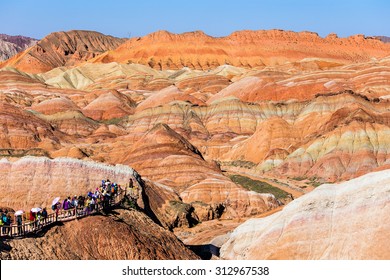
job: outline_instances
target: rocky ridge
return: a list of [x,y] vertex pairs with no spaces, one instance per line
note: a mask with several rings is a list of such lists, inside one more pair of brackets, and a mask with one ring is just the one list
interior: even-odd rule
[[[289,62],[295,62],[307,58],[318,58],[323,68],[354,62],[360,62],[367,61],[374,57],[380,58],[388,55],[390,47],[375,38],[367,38],[362,35],[357,35],[346,38],[338,38],[336,34],[331,34],[325,38],[320,38],[317,33],[307,32],[295,32],[279,30],[259,30],[257,31],[241,31],[235,32],[225,37],[214,38],[200,31],[175,34],[165,31],[160,31],[138,38],[133,38],[120,45],[116,50],[110,51],[98,57],[92,61],[105,63],[114,61],[122,63],[137,63],[149,66],[156,69],[179,69],[183,67],[206,70],[215,68],[226,64],[241,67],[252,68],[256,67],[280,65]],[[197,41],[196,46],[191,42]]]
[[61,32],[55,32],[50,34],[41,40],[35,45],[7,61],[0,64],[0,67],[11,66],[30,73],[38,73],[45,72],[57,67],[64,66],[71,66],[95,57],[95,56],[118,46],[124,41],[124,40],[92,31],[72,30],[73,31]]

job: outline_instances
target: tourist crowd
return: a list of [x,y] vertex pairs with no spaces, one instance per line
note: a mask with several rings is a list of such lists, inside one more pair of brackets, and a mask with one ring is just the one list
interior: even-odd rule
[[[52,209],[55,214],[56,222],[61,210],[63,217],[68,217],[76,215],[88,215],[95,210],[101,209],[106,210],[108,209],[113,198],[118,195],[121,185],[106,179],[106,180],[102,180],[101,185],[93,191],[89,191],[85,196],[80,195],[78,196],[74,195],[73,197],[69,196],[62,201],[57,198],[52,205]],[[46,208],[31,208],[28,219],[30,222],[30,226],[32,230],[44,225],[48,215]],[[12,223],[12,219],[9,211],[0,209],[1,218],[0,225],[2,228],[2,235],[10,235],[10,226]],[[16,223],[18,227],[18,235],[22,234],[23,230],[22,226],[23,222],[22,214],[24,211],[20,210],[14,213]],[[133,187],[133,182],[131,178],[128,183],[131,190]]]

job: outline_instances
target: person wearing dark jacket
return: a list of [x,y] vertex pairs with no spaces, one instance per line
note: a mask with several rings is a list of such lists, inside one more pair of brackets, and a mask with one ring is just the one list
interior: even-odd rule
[[18,229],[18,235],[21,235],[23,233],[22,226],[22,217],[21,215],[17,215],[16,218],[17,225]]
[[47,220],[48,214],[46,208],[43,208],[42,215],[42,223],[45,224],[46,222],[46,218]]

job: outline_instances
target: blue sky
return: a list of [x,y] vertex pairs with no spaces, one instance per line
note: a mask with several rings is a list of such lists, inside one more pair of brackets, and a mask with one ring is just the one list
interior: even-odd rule
[[326,1],[314,0],[309,1],[275,0],[258,1],[254,0],[229,0],[157,1],[144,0],[140,1],[120,0],[102,1],[98,0],[92,1],[73,0],[59,1],[38,0],[34,1],[22,0],[0,0],[0,33],[5,33],[11,35],[24,35],[40,39],[52,32],[76,29],[93,30],[119,37],[142,36],[158,30],[166,30],[176,33],[199,30],[213,36],[225,36],[234,31],[248,29],[252,30],[267,29],[280,29],[296,31],[310,31],[317,32],[321,37],[333,32],[342,37],[358,34],[390,36],[390,1],[384,0],[351,1],[333,0]]

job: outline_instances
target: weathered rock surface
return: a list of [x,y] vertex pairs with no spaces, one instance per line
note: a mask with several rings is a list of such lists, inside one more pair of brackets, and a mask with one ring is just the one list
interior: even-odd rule
[[[306,193],[320,183],[347,180],[371,172],[390,168],[390,117],[389,110],[390,84],[390,46],[376,39],[357,36],[341,39],[334,35],[323,38],[308,32],[295,33],[273,30],[269,31],[237,32],[222,38],[214,38],[199,32],[176,35],[164,31],[125,41],[97,33],[80,31],[52,33],[33,47],[1,64],[0,79],[0,189],[0,206],[16,209],[50,205],[53,198],[85,193],[99,185],[102,178],[109,178],[123,185],[135,174],[133,167],[145,178],[137,181],[140,191],[137,205],[154,221],[139,212],[120,212],[118,217],[91,217],[50,229],[43,238],[10,241],[11,251],[3,251],[2,258],[21,259],[124,259],[181,259],[192,258],[163,228],[173,230],[189,244],[221,244],[227,236],[214,238],[228,232],[245,219],[279,209],[275,196],[250,192],[232,182],[222,170],[236,171],[256,178],[267,177],[263,181],[287,191]],[[323,187],[292,202],[283,211],[261,220],[249,221],[237,229],[223,248],[224,258],[279,258],[316,259],[389,258],[387,240],[388,181],[368,176],[344,184]],[[96,232],[96,236],[89,240],[85,232]],[[105,224],[101,231],[94,224]],[[75,248],[80,239],[84,247]],[[97,243],[102,244],[102,249],[92,247]],[[44,156],[32,158],[25,155]]]
[[94,92],[99,96],[82,109],[84,115],[91,118],[95,120],[106,120],[124,117],[133,113],[135,105],[135,102],[129,97],[115,90],[110,90],[112,91],[98,93]]
[[[364,87],[366,96],[352,91],[329,92],[305,97],[311,99],[299,102],[295,100],[247,102],[248,92],[243,85],[237,88],[243,91],[236,97],[213,98],[235,85],[258,78],[249,76],[227,85],[211,75],[205,75],[193,70],[175,71],[177,75],[169,76],[167,72],[150,69],[150,81],[137,86],[150,85],[151,81],[170,81],[170,85],[161,90],[118,89],[83,90],[55,88],[44,83],[45,77],[50,79],[54,72],[47,76],[35,76],[16,71],[0,71],[0,99],[8,109],[2,111],[11,119],[16,119],[24,131],[32,120],[36,120],[45,128],[38,133],[41,140],[31,138],[31,132],[26,132],[24,144],[12,144],[8,138],[21,135],[10,127],[3,137],[1,149],[25,149],[20,154],[30,153],[30,149],[43,149],[33,153],[49,155],[53,157],[74,155],[78,158],[90,157],[95,160],[111,163],[123,162],[123,152],[142,149],[133,145],[158,123],[164,123],[195,145],[208,161],[216,160],[229,165],[252,165],[252,173],[294,177],[318,177],[325,181],[345,180],[387,166],[389,162],[387,137],[389,122],[387,109],[389,88],[388,79],[388,61],[384,59],[376,62],[356,64],[347,66],[362,73],[360,87]],[[113,72],[119,71],[130,74],[141,73],[144,66],[121,67],[117,64],[110,65],[96,66],[99,73],[92,74],[94,69],[88,65],[78,68],[95,82],[106,69]],[[201,92],[207,77],[224,87],[219,93]],[[109,88],[119,86],[131,76],[125,76],[106,86]],[[297,74],[305,84],[314,76]],[[192,90],[192,81],[200,80],[200,87]],[[4,127],[13,126],[3,118]],[[50,141],[43,140],[41,136],[48,135]],[[351,78],[354,83],[358,84],[356,78]],[[275,77],[285,77],[278,73]]]
[[0,124],[2,124],[0,130],[0,147],[3,149],[27,149],[38,148],[43,149],[50,148],[52,149],[59,144],[61,133],[54,132],[50,125],[32,114],[24,111],[17,107],[4,102],[0,102]]
[[[195,215],[199,214],[198,219],[208,219],[221,216],[228,217],[246,216],[261,213],[279,206],[277,200],[271,195],[249,192],[235,184],[222,174],[218,166],[214,163],[210,163],[204,160],[202,154],[186,139],[172,130],[169,126],[162,124],[158,124],[134,144],[125,159],[118,161],[134,167],[140,174],[154,181],[168,186],[175,190],[184,203],[193,205]],[[202,202],[200,205],[194,202]],[[204,215],[205,208],[208,209]]]
[[95,57],[95,56],[118,46],[123,42],[123,39],[116,38],[111,36],[104,35],[100,33],[92,31],[72,30],[74,31],[62,32],[55,32],[50,34],[41,40],[35,45],[0,65],[0,67],[8,66],[12,66],[24,71],[31,73],[39,73],[48,71],[54,68],[67,65],[71,66]]
[[225,259],[299,259],[303,260],[310,259],[390,259],[390,246],[388,242],[390,227],[390,174],[388,170],[368,174],[350,181],[333,185],[323,185],[285,206],[283,210],[266,218],[249,220],[234,230],[231,234],[229,240],[221,247],[221,257]]
[[387,137],[389,126],[388,101],[369,99],[349,91],[315,97],[311,102],[263,102],[256,104],[248,104],[235,99],[220,100],[206,107],[191,106],[190,104],[172,104],[146,109],[131,116],[124,122],[127,129],[137,139],[159,122],[167,123],[173,129],[191,141],[207,159],[218,160],[224,164],[239,165],[247,163],[255,167],[253,172],[295,177],[317,177],[327,181],[352,178],[382,167],[389,166]]
[[310,100],[319,94],[323,93],[336,92],[348,89],[361,93],[371,98],[378,98],[382,96],[388,96],[390,92],[388,80],[390,67],[389,59],[385,58],[378,61],[374,60],[366,62],[337,67],[333,67],[330,69],[313,69],[297,70],[295,66],[288,63],[274,69],[265,69],[254,73],[246,74],[234,83],[226,87],[210,98],[207,102],[210,104],[219,99],[233,96],[247,102],[256,102],[263,101]]
[[123,210],[117,209],[114,213],[104,216],[93,216],[65,223],[65,224],[51,227],[43,236],[35,238],[18,239],[7,241],[5,245],[1,244],[1,259],[24,260],[188,260],[199,259],[196,255],[189,250],[170,232],[157,225],[147,216],[136,210]]

